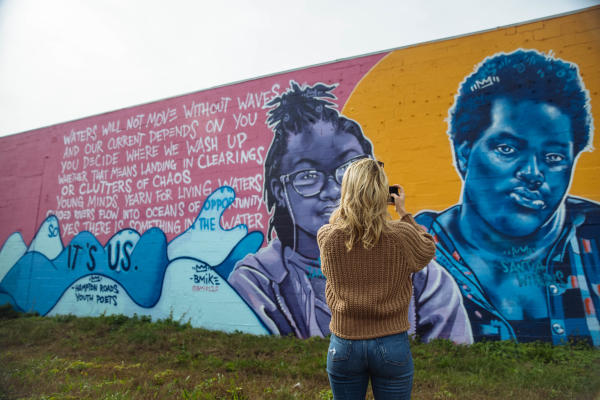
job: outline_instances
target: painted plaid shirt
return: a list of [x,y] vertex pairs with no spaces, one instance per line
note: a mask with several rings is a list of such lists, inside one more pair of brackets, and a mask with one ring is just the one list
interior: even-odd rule
[[559,237],[548,256],[543,260],[544,276],[558,277],[544,282],[548,318],[536,320],[508,321],[491,302],[474,271],[463,259],[457,250],[450,236],[437,221],[439,214],[432,212],[424,212],[416,217],[417,222],[425,226],[434,237],[437,245],[436,261],[452,275],[462,294],[464,302],[471,324],[474,339],[527,341],[532,340],[550,341],[556,344],[564,343],[571,339],[584,339],[596,346],[600,346],[600,327],[598,310],[600,309],[600,266],[599,247],[600,225],[600,205],[583,199],[568,196],[565,202],[566,210],[566,221]]

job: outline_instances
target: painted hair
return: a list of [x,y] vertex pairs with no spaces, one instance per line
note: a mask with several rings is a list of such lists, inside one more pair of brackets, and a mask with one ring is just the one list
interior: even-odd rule
[[371,249],[378,241],[383,231],[387,229],[387,222],[391,217],[387,210],[387,200],[389,196],[388,180],[383,170],[374,159],[362,159],[351,164],[346,171],[342,182],[340,206],[333,212],[330,218],[330,223],[339,227],[350,234],[345,243],[348,252],[352,249],[353,245],[360,242],[365,249]]
[[491,123],[491,108],[493,100],[503,97],[518,100],[527,100],[552,104],[570,117],[576,155],[585,149],[591,149],[593,136],[593,123],[591,112],[589,93],[582,81],[577,65],[534,50],[519,49],[511,53],[498,53],[485,59],[475,67],[474,72],[466,77],[460,84],[454,105],[449,109],[448,121],[449,125],[448,133],[455,148],[466,141],[472,145]]
[[267,236],[270,240],[273,229],[284,246],[295,247],[294,236],[295,225],[287,206],[279,204],[271,188],[272,179],[278,180],[282,174],[281,170],[282,158],[287,152],[288,140],[290,136],[308,133],[316,122],[323,121],[331,123],[338,133],[347,133],[356,137],[365,154],[372,155],[372,144],[364,135],[360,126],[355,122],[339,114],[334,103],[327,100],[337,98],[331,92],[337,85],[330,86],[320,83],[310,86],[300,87],[295,81],[290,81],[290,88],[284,93],[272,99],[265,107],[272,107],[268,112],[267,123],[275,135],[266,155],[263,188],[264,196],[268,211],[271,214]]

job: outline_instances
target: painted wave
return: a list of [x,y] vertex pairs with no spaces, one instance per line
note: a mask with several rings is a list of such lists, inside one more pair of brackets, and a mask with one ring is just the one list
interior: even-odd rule
[[[235,192],[231,187],[221,187],[208,196],[193,225],[169,243],[161,229],[152,228],[141,235],[130,228],[116,233],[103,247],[92,234],[86,231],[78,233],[64,248],[60,238],[59,220],[54,216],[49,216],[42,224],[30,246],[26,248],[21,235],[16,233],[9,237],[0,252],[0,303],[9,302],[19,310],[43,315],[60,313],[69,310],[79,310],[76,314],[93,315],[96,310],[115,312],[119,306],[108,303],[114,294],[101,290],[117,286],[121,304],[127,304],[128,315],[150,313],[153,317],[173,315],[175,309],[202,325],[209,324],[211,314],[212,322],[220,320],[225,329],[232,315],[236,315],[235,324],[246,318],[254,330],[264,330],[256,317],[227,283],[227,278],[238,260],[260,248],[264,238],[260,231],[248,233],[244,224],[225,231],[218,222],[226,209],[233,203]],[[228,319],[223,319],[223,310],[213,305],[214,314],[201,307],[203,318],[195,311],[199,307],[190,302],[190,291],[195,291],[198,298],[207,298],[229,306],[235,314],[226,313]],[[112,282],[110,286],[100,286],[99,281]],[[167,296],[162,296],[165,291],[166,281],[169,287]],[[210,297],[202,291],[211,290]],[[203,274],[193,273],[201,268]],[[178,298],[184,295],[187,300]]]

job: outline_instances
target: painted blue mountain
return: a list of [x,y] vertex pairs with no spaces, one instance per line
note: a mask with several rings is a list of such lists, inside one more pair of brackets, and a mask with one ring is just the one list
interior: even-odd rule
[[39,252],[28,252],[17,262],[0,283],[0,291],[12,297],[11,303],[20,310],[28,312],[34,311],[44,315],[53,307],[60,296],[74,282],[87,275],[94,274],[104,275],[119,282],[135,303],[143,307],[152,307],[160,297],[164,275],[168,262],[166,249],[167,245],[164,233],[159,228],[152,228],[143,234],[131,253],[127,253],[120,262],[120,270],[108,263],[107,252],[90,232],[82,232],[75,236],[69,245],[52,261]]
[[221,187],[208,196],[194,224],[167,245],[166,237],[159,228],[151,228],[142,235],[131,229],[125,229],[117,233],[104,246],[88,231],[78,233],[65,248],[62,244],[58,218],[49,216],[40,227],[28,249],[19,233],[11,235],[0,252],[0,259],[6,261],[7,267],[0,271],[0,304],[11,303],[16,309],[27,312],[36,312],[42,315],[47,314],[70,287],[82,278],[91,275],[101,275],[118,282],[134,303],[143,308],[153,308],[161,297],[166,271],[170,263],[180,260],[195,260],[210,267],[225,281],[237,262],[248,254],[256,252],[262,244],[264,236],[259,231],[248,234],[246,225],[239,225],[227,230],[223,229],[219,222],[224,211],[233,203],[235,192],[231,187]]
[[20,233],[16,232],[9,236],[3,245],[0,251],[0,282],[12,267],[27,251],[27,247]]
[[123,268],[127,268],[131,254],[140,239],[141,235],[136,231],[132,229],[124,229],[116,234],[106,243],[105,247],[110,268],[116,271],[119,271]]
[[47,217],[40,227],[37,233],[31,243],[28,249],[28,252],[38,252],[44,255],[51,260],[55,259],[63,250],[63,246],[60,234],[59,222],[56,216],[52,215]]

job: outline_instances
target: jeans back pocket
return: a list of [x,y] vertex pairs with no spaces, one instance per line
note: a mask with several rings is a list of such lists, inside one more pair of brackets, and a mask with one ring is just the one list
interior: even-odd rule
[[405,366],[409,364],[412,358],[410,350],[410,344],[406,333],[402,333],[400,334],[392,335],[376,339],[379,351],[384,362],[394,365],[401,366]]
[[352,341],[345,339],[339,337],[333,334],[331,334],[330,342],[328,352],[328,358],[332,361],[344,361],[349,360],[352,349]]

